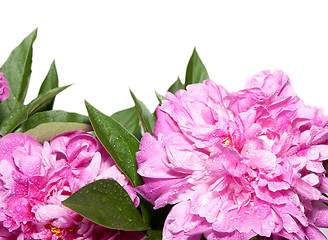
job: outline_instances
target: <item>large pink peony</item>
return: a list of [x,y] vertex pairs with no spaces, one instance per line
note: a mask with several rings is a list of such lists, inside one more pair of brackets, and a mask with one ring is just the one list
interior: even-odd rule
[[145,236],[141,233],[118,231],[105,228],[91,222],[65,207],[60,203],[74,192],[89,183],[98,179],[114,179],[127,191],[137,207],[139,199],[128,180],[118,168],[112,159],[96,138],[87,133],[78,131],[65,133],[54,138],[50,143],[45,142],[43,146],[31,137],[24,134],[8,134],[0,140],[0,219],[1,223],[0,232],[0,239],[33,239],[52,240],[63,239],[67,240],[74,239],[105,240],[132,239],[141,239]]
[[3,73],[1,71],[0,74],[0,103],[5,100],[9,97],[9,88],[6,78],[5,78]]
[[170,204],[174,205],[165,222],[163,239],[200,239],[202,234],[208,239],[248,239],[257,235],[274,239],[327,239],[317,227],[328,227],[328,208],[323,202],[328,200],[322,193],[328,193],[328,181],[325,175],[324,161],[328,158],[328,137],[327,118],[320,109],[306,106],[294,92],[290,84],[289,78],[280,71],[276,71],[272,74],[268,71],[264,71],[247,81],[246,88],[232,94],[209,79],[200,84],[189,85],[186,90],[180,90],[174,95],[167,92],[166,99],[157,110],[158,117],[153,136],[147,133],[141,140],[140,150],[137,154],[138,171],[146,183],[138,188],[141,194],[158,208]]

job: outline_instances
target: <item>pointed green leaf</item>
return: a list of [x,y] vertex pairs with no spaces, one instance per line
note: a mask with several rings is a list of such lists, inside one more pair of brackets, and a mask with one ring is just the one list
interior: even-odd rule
[[69,198],[61,203],[67,207],[98,224],[109,228],[130,231],[142,231],[148,228],[145,224],[137,209],[136,209],[127,192],[115,181],[111,179],[103,179],[91,183],[85,186],[76,192],[72,194]]
[[87,102],[85,102],[89,117],[94,130],[99,140],[109,153],[123,173],[128,177],[134,186],[142,184],[142,181],[140,177],[137,173],[136,151],[139,151],[139,141],[120,124],[115,120],[111,117],[107,116],[99,111]]
[[56,136],[63,133],[71,131],[76,131],[80,130],[85,132],[92,131],[92,129],[91,125],[83,123],[69,122],[52,122],[48,123],[43,123],[25,132],[25,133],[29,135],[35,139],[42,144],[46,141],[49,141]]
[[110,116],[114,119],[127,129],[129,132],[135,135],[140,135],[140,131],[139,118],[135,107],[133,107],[123,110],[117,112]]
[[209,76],[207,71],[198,54],[195,48],[190,59],[187,67],[185,83],[185,87],[190,84],[199,83],[200,83],[209,78]]
[[14,131],[17,127],[29,118],[32,114],[60,92],[70,86],[66,86],[57,88],[51,90],[46,93],[42,94],[32,101],[27,105],[25,105],[18,109],[13,112],[5,118],[1,126],[1,133],[4,135]]
[[46,111],[37,113],[32,116],[25,121],[15,132],[25,132],[31,129],[36,127],[41,124],[45,123],[56,122],[73,122],[82,123],[90,125],[90,122],[88,117],[80,114],[67,112],[59,110],[49,110],[51,111]]
[[6,61],[0,69],[0,72],[3,72],[6,79],[7,79],[10,89],[10,95],[8,99],[3,102],[0,106],[0,122],[10,113],[23,105],[24,101],[27,91],[31,72],[32,56],[32,47],[33,43],[36,38],[37,34],[37,28],[28,36],[23,40],[21,44],[14,49]]
[[[38,96],[51,90],[58,87],[58,76],[55,64],[55,61],[53,61],[48,73],[41,86],[39,91]],[[55,98],[55,97],[51,99],[50,99],[48,103],[46,104],[40,109],[37,111],[43,111],[52,110]]]
[[179,77],[178,78],[173,84],[172,84],[168,90],[170,92],[174,94],[179,90],[182,89],[184,89],[184,86],[181,81]]
[[158,93],[155,91],[155,93],[160,105],[161,105],[163,100],[167,100],[167,98],[166,98],[162,95]]
[[130,93],[135,103],[135,105],[140,121],[145,132],[150,132],[148,133],[153,134],[153,130],[155,125],[156,119],[154,115],[150,113],[150,112],[144,104],[144,103],[137,99],[135,95],[134,95],[132,91],[130,91]]
[[52,89],[40,95],[35,99],[28,104],[28,105],[30,108],[30,110],[29,115],[37,110],[42,107],[49,102],[49,100],[53,99],[56,95],[64,90],[70,86],[72,85],[66,85],[68,86],[59,87]]

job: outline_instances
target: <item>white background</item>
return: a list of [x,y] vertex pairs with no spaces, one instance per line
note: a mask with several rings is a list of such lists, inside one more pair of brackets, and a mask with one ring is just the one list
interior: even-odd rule
[[30,90],[26,100],[32,100],[37,94],[40,85],[47,73],[53,59],[55,58],[61,86],[72,83],[76,84],[57,96],[55,108],[85,114],[84,99],[108,115],[134,105],[129,93],[129,87],[152,111],[158,103],[153,90],[163,94],[179,75],[183,80],[188,60],[195,46],[206,67],[211,78],[231,91],[236,91],[242,88],[246,79],[264,69],[282,69],[288,74],[297,93],[308,105],[314,105],[325,109],[328,115],[328,13],[328,4],[323,1],[292,1],[282,0],[268,1],[264,0],[252,1],[198,1],[188,0],[144,1],[140,0],[126,1],[77,1],[69,0],[45,1],[20,1],[12,0],[0,2],[0,66],[6,60],[12,49],[18,45],[24,37],[38,27],[38,36],[35,42]]
[[328,5],[323,1],[243,1],[195,1],[189,0],[139,1],[59,1],[21,1],[11,0],[0,2],[0,66],[6,60],[12,49],[18,45],[24,37],[38,27],[38,36],[35,42],[30,90],[26,100],[32,100],[37,94],[39,86],[46,75],[53,59],[55,59],[61,85],[76,84],[57,96],[55,108],[86,114],[84,98],[109,116],[116,111],[134,105],[129,93],[129,87],[152,111],[157,103],[154,91],[164,94],[167,89],[176,79],[178,75],[183,80],[188,60],[195,46],[206,67],[211,78],[231,91],[242,89],[246,79],[264,69],[282,69],[288,74],[297,93],[308,104],[324,108],[328,115],[328,98],[327,94],[328,72]]

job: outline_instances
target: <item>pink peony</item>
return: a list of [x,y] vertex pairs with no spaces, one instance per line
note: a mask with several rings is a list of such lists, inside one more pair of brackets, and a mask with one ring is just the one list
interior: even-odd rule
[[9,97],[9,87],[6,79],[5,78],[3,73],[1,71],[0,74],[0,103],[5,100]]
[[327,118],[320,109],[306,106],[294,92],[290,84],[289,78],[280,71],[276,71],[272,74],[268,71],[264,71],[247,81],[246,89],[231,94],[221,86],[216,85],[213,81],[207,80],[200,84],[189,85],[186,90],[180,90],[174,95],[167,92],[166,99],[157,110],[158,119],[156,123],[153,136],[146,133],[141,141],[140,150],[137,154],[138,171],[146,183],[137,189],[144,197],[154,204],[155,210],[169,204],[174,204],[164,224],[163,239],[200,239],[202,234],[208,239],[248,239],[257,235],[274,239],[327,239],[317,227],[328,227],[328,208],[323,202],[328,200],[322,193],[328,193],[328,181],[325,175],[324,161],[328,158],[328,137]]
[[101,145],[98,140],[88,133],[78,131],[65,133],[54,138],[50,143],[45,142],[43,146],[31,137],[24,134],[8,134],[0,140],[0,177],[1,181],[0,194],[0,220],[3,225],[0,229],[0,239],[41,239],[45,240],[66,239],[87,239],[92,240],[101,239],[105,240],[122,239],[141,239],[146,236],[142,233],[128,232],[108,229],[93,223],[60,204],[73,193],[90,182],[100,179],[114,179],[127,191],[137,207],[139,199],[128,180],[115,164],[113,160]]

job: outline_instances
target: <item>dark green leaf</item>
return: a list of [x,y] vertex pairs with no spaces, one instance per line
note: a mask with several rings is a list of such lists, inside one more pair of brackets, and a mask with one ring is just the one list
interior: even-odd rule
[[153,230],[151,229],[147,231],[148,236],[149,235],[145,240],[162,240],[162,230]]
[[69,85],[62,87],[58,87],[50,90],[40,95],[35,99],[28,104],[28,105],[30,108],[30,110],[29,115],[34,112],[38,110],[46,104],[58,94],[70,86],[71,85]]
[[[51,90],[58,87],[58,76],[55,64],[55,61],[53,61],[48,73],[41,86],[39,91],[38,96]],[[43,111],[52,110],[55,98],[55,97],[51,99],[50,99],[48,103],[46,104],[40,109],[37,111]]]
[[207,71],[198,54],[196,50],[195,48],[189,62],[187,68],[186,74],[185,87],[190,84],[199,83],[200,83],[209,78],[208,72]]
[[31,129],[36,127],[41,124],[45,123],[54,122],[73,122],[82,123],[90,125],[90,122],[88,117],[80,114],[67,112],[59,110],[49,110],[51,111],[46,111],[37,113],[32,116],[25,121],[15,132],[25,132]]
[[167,100],[167,98],[166,98],[160,94],[155,91],[155,93],[160,105],[161,105],[163,100]]
[[24,101],[27,91],[31,72],[32,56],[32,47],[33,43],[36,38],[37,34],[37,28],[28,36],[23,40],[21,44],[14,49],[6,61],[0,69],[0,72],[4,72],[4,76],[7,80],[10,88],[10,95],[8,99],[2,102],[0,106],[0,122],[13,111],[19,108],[23,105]]
[[166,205],[166,206],[155,210],[152,212],[151,225],[150,225],[152,229],[154,229],[158,230],[163,229],[165,220],[167,217],[173,206],[171,205]]
[[112,157],[118,166],[122,171],[131,181],[134,186],[142,184],[142,181],[140,177],[137,173],[137,165],[135,153],[139,150],[139,141],[120,124],[112,118],[102,113],[88,103],[86,102],[86,106],[91,123],[96,134],[98,138],[109,153]]
[[114,119],[127,129],[129,132],[135,135],[140,132],[140,128],[138,115],[135,107],[133,107],[123,110],[117,112],[110,116]]
[[85,186],[73,194],[66,200],[61,202],[67,207],[98,224],[109,228],[130,231],[142,231],[148,228],[145,224],[140,214],[134,205],[126,191],[115,181],[111,179],[103,179],[91,183]]
[[206,240],[206,239],[202,233],[201,238],[200,240]]
[[255,236],[249,239],[250,240],[256,240],[260,239],[260,236],[258,235]]
[[134,92],[130,91],[132,97],[135,103],[136,110],[137,110],[140,121],[145,132],[150,132],[148,133],[153,134],[153,130],[155,125],[156,119],[154,115],[150,113],[150,112],[144,104],[143,102],[139,101],[133,93]]
[[140,207],[142,215],[143,218],[145,223],[150,226],[152,222],[152,218],[155,212],[156,211],[152,208],[154,207],[151,203],[146,200],[140,195],[138,193],[138,195],[140,199],[140,203],[139,207]]
[[179,77],[178,78],[173,84],[172,84],[168,90],[170,92],[174,94],[179,90],[182,89],[184,89],[184,86],[181,81]]
[[32,101],[27,105],[21,107],[13,112],[5,118],[1,126],[1,133],[4,135],[14,131],[17,127],[29,118],[32,114],[60,92],[67,88],[69,86],[66,86],[57,88],[51,90],[46,93],[42,94]]
[[31,129],[26,132],[25,133],[31,136],[35,139],[42,144],[45,141],[49,141],[56,136],[63,133],[71,131],[75,131],[79,130],[87,132],[92,130],[92,129],[91,125],[83,123],[69,122],[51,122],[49,123],[43,123]]
[[1,132],[4,136],[5,135],[9,133],[12,132],[22,123],[28,118],[28,109],[29,109],[28,105],[25,105],[20,108],[16,110],[7,116],[4,120],[1,126]]

